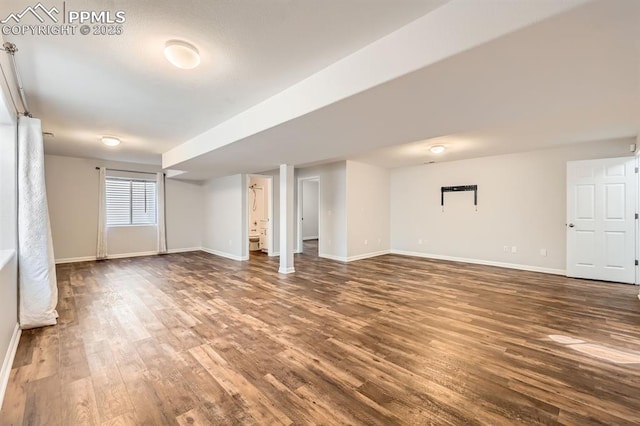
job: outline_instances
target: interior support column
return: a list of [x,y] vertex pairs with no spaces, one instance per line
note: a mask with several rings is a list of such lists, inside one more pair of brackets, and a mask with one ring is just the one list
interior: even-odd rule
[[295,219],[294,212],[294,166],[283,164],[280,167],[280,192],[279,196],[280,200],[280,262],[279,273],[291,273],[295,272],[294,265],[294,223]]

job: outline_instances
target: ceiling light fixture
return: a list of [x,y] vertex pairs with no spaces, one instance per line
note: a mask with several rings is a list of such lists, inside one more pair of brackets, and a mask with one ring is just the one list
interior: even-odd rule
[[445,151],[445,147],[442,145],[435,145],[430,147],[430,151],[435,154],[440,154],[444,152]]
[[200,56],[196,47],[189,43],[177,40],[171,40],[166,43],[164,50],[164,54],[168,61],[175,66],[182,69],[192,69],[196,67],[200,64]]
[[107,145],[108,146],[115,146],[119,145],[121,141],[117,138],[115,137],[103,136],[101,139],[103,144]]

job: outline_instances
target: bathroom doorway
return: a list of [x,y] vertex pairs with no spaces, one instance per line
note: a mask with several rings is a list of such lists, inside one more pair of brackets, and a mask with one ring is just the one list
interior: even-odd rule
[[248,239],[247,244],[249,257],[256,256],[272,256],[274,251],[273,246],[273,199],[272,195],[273,191],[273,177],[266,175],[248,175],[247,211],[247,231]]
[[316,256],[318,255],[320,232],[320,178],[316,176],[314,177],[307,177],[298,179],[298,201],[297,252]]

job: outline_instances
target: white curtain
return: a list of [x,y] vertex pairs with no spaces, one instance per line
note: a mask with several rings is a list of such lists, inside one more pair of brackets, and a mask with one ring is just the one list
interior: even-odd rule
[[166,223],[165,220],[165,177],[163,172],[158,172],[157,175],[157,225],[157,249],[159,254],[163,254],[167,253]]
[[106,167],[100,167],[99,172],[99,197],[98,220],[98,228],[97,241],[96,258],[99,260],[107,258],[107,237],[106,214]]
[[26,329],[56,324],[58,315],[56,309],[58,298],[55,265],[46,193],[42,131],[40,120],[27,117],[20,117],[18,125],[18,210],[19,308],[19,319],[21,328]]

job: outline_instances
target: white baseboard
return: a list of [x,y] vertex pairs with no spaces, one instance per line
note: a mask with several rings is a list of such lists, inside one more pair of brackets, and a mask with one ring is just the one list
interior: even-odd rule
[[17,322],[6,354],[0,371],[0,409],[2,406],[7,386],[10,378],[11,370],[18,346],[21,334],[21,330]]
[[[145,251],[147,252],[125,253],[108,255],[106,259],[115,259],[135,257],[155,255],[159,254],[155,251]],[[95,261],[97,256],[86,256],[84,257],[64,258],[56,259],[54,263],[58,264],[73,263],[91,261]],[[166,252],[170,254],[196,251],[204,250],[200,247],[192,247],[190,248],[184,248],[170,249]]]
[[119,254],[107,255],[107,259],[118,259],[135,257],[139,257],[156,255],[159,253],[156,251],[145,251],[147,252],[126,253]]
[[75,263],[80,262],[93,261],[97,260],[95,256],[87,256],[85,257],[65,258],[55,259],[55,264]]
[[477,259],[465,258],[450,256],[432,254],[417,252],[391,249],[391,254],[418,257],[432,259],[458,262],[474,264],[520,270],[566,276],[566,270],[541,267],[537,266],[517,264]]
[[271,257],[280,256],[280,252],[279,251],[275,251],[267,255]]
[[[393,254],[418,257],[431,259],[452,261],[521,270],[566,276],[566,270],[548,268],[535,266],[466,258],[425,253],[392,249],[346,257],[324,253],[320,253],[319,257],[346,263],[350,262],[379,256],[391,253]],[[246,257],[201,247],[191,247],[193,248],[170,249],[167,253],[175,253],[197,251],[204,251],[211,254],[238,261],[245,261],[250,259]],[[155,255],[158,253],[150,251],[151,252],[143,252],[109,255],[107,259],[113,259]],[[56,264],[71,263],[97,260],[94,255],[89,257],[65,258],[56,260]],[[279,256],[280,252],[274,252],[269,256]],[[283,273],[291,273],[289,272],[280,272]]]
[[318,257],[337,261],[345,263],[349,263],[349,262],[371,258],[383,255],[389,254],[392,252],[389,250],[381,250],[383,251],[372,252],[348,257],[340,256],[324,253],[319,254]]
[[[106,259],[116,259],[136,257],[155,255],[158,254],[156,251],[149,251],[145,252],[126,253],[114,254],[109,254]],[[91,261],[97,260],[96,256],[86,256],[84,257],[66,258],[56,259],[55,264],[73,263]]]
[[307,237],[303,237],[303,241],[311,240],[315,240],[320,238],[317,236],[309,236]]
[[375,252],[366,253],[358,255],[352,256],[347,257],[346,262],[349,262],[371,258],[388,254],[392,253],[391,252],[391,250],[387,249],[388,250],[383,250]]
[[182,248],[170,249],[166,252],[170,254],[179,253],[190,252],[197,251],[201,251],[203,250],[202,247],[193,247],[189,248]]
[[279,270],[278,272],[282,274],[288,274],[296,272],[294,267],[289,267],[287,268],[279,268]]
[[233,254],[228,253],[203,247],[201,250],[210,254],[230,259],[232,260],[241,261],[249,260],[249,256],[240,256]]
[[320,253],[319,252],[318,257],[337,261],[342,262],[347,262],[347,258],[342,256],[340,256],[324,253]]
[[[193,247],[187,248],[168,249],[169,254],[198,251],[203,251],[215,255],[239,261],[248,260],[248,256],[246,257],[239,256],[232,254],[202,247]],[[136,257],[145,256],[157,255],[157,251],[149,251],[147,252],[127,253],[108,255],[106,259],[115,259]],[[86,257],[64,258],[58,259],[54,262],[57,264],[91,261],[96,261],[96,256],[88,256]]]

